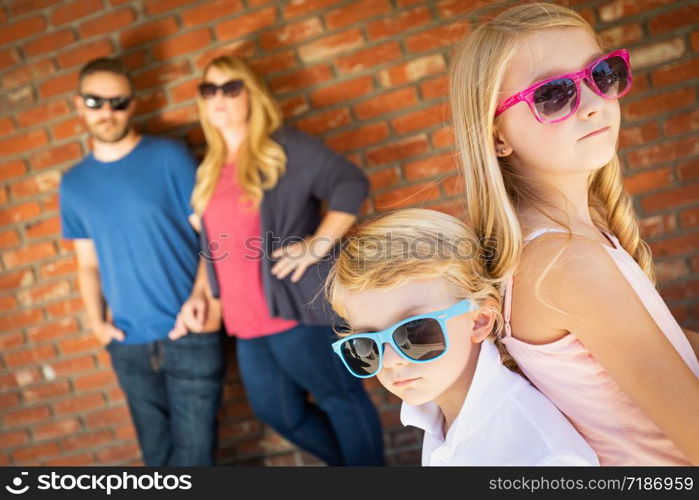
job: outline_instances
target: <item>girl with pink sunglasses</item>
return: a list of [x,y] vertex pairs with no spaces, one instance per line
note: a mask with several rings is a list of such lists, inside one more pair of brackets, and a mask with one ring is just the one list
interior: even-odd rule
[[654,287],[653,263],[648,245],[642,240],[631,200],[623,188],[621,166],[616,154],[620,120],[619,98],[628,93],[633,82],[626,50],[606,51],[588,23],[574,11],[552,4],[530,3],[509,9],[475,29],[458,48],[451,69],[451,100],[456,140],[464,175],[469,219],[484,244],[483,256],[492,277],[503,282],[505,326],[501,340],[524,373],[568,418],[596,452],[601,465],[699,465],[699,364],[696,354],[699,334],[681,329]]

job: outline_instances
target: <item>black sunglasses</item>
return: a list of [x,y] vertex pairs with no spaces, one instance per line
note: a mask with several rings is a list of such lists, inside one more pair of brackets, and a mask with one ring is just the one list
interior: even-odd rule
[[108,98],[98,96],[90,94],[80,94],[83,99],[86,106],[90,109],[100,109],[104,103],[108,101],[113,111],[122,111],[127,109],[133,99],[134,96],[120,96]]
[[243,80],[230,80],[221,85],[217,85],[209,82],[203,82],[198,85],[198,89],[202,98],[210,98],[214,96],[220,88],[222,91],[224,96],[229,97],[235,97],[239,95],[244,85]]

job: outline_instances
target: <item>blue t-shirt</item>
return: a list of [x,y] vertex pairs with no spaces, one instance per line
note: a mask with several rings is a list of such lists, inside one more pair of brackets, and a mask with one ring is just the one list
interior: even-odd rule
[[61,218],[63,237],[69,239],[88,238],[94,241],[98,258],[102,292],[112,312],[114,325],[125,333],[125,344],[146,343],[165,338],[174,325],[177,313],[191,292],[198,264],[198,235],[187,220],[191,212],[190,197],[194,185],[197,163],[185,144],[169,139],[143,136],[134,149],[122,159],[112,162],[100,162],[91,154],[64,174],[60,187]]

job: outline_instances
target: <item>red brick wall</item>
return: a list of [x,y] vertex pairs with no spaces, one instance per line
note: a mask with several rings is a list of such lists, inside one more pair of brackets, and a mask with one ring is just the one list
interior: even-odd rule
[[[139,454],[126,406],[106,356],[88,332],[75,278],[75,258],[71,245],[60,240],[57,192],[60,174],[88,151],[87,137],[70,100],[81,64],[94,57],[119,54],[133,71],[142,99],[137,122],[141,130],[187,138],[195,148],[202,145],[192,96],[204,62],[214,54],[230,51],[248,58],[267,77],[291,123],[325,140],[330,147],[345,154],[364,168],[372,181],[372,193],[367,212],[418,204],[458,213],[460,194],[450,150],[451,136],[446,124],[445,71],[453,42],[470,29],[469,22],[448,26],[461,12],[490,4],[473,0],[294,0],[286,3],[263,0],[196,1],[192,0],[75,0],[5,0],[0,3],[0,265],[0,464],[138,464]],[[693,1],[655,0],[569,0],[613,45],[630,47],[635,68],[635,90],[623,101],[624,125],[621,136],[621,154],[627,169],[627,180],[657,262],[662,292],[682,325],[699,329],[699,158],[697,88],[699,73],[699,6]],[[230,365],[221,415],[220,464],[313,464],[313,458],[296,450],[256,420],[246,402],[235,365]],[[366,384],[382,412],[389,463],[410,464],[419,462],[419,433],[401,429],[398,417],[399,402],[374,382]]]

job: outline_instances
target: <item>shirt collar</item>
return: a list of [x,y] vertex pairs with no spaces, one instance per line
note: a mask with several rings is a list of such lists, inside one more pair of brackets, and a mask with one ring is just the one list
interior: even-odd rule
[[[499,353],[496,346],[490,340],[484,340],[482,344],[472,382],[462,407],[448,434],[457,437],[459,441],[463,440],[480,426],[487,421],[487,416],[496,409],[497,403],[503,399],[507,392],[505,384],[512,384],[509,370],[502,365]],[[413,426],[419,428],[432,435],[441,436],[443,417],[441,410],[435,402],[428,402],[421,405],[412,405],[402,402],[400,419],[404,426]]]

